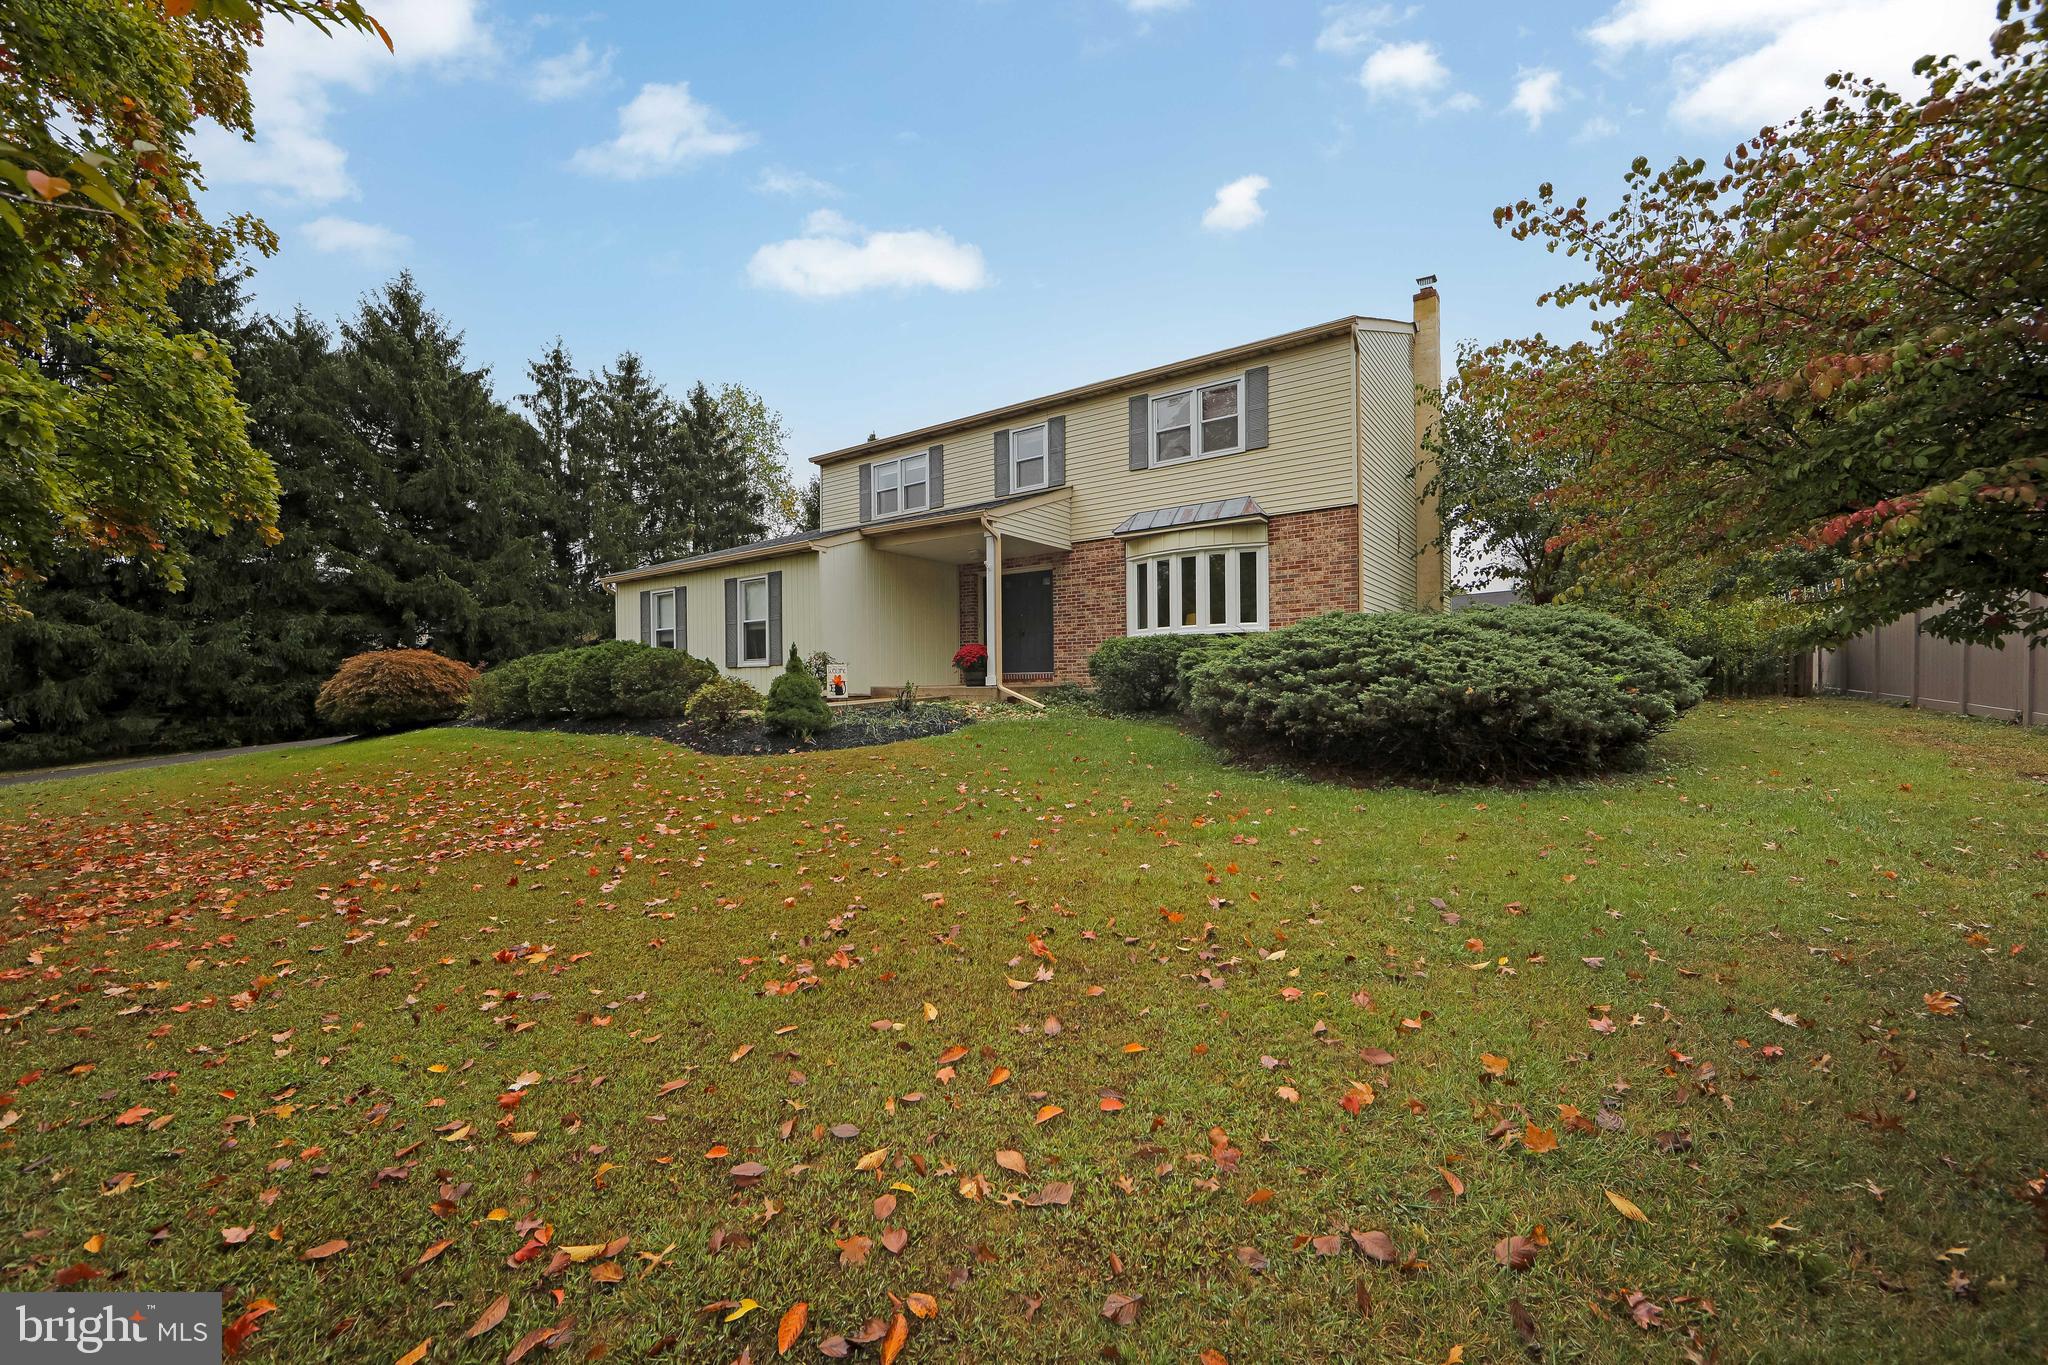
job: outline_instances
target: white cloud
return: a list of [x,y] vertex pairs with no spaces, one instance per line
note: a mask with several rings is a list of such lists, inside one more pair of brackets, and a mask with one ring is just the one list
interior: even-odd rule
[[770,167],[763,170],[756,179],[754,187],[759,193],[799,197],[813,197],[836,198],[840,193],[838,187],[829,182],[803,172],[776,167]]
[[586,41],[579,40],[573,48],[537,62],[528,80],[528,89],[533,98],[545,102],[564,100],[596,88],[609,77],[616,52],[611,47],[600,53],[595,52]]
[[349,255],[367,264],[384,264],[397,259],[412,247],[409,238],[386,227],[335,216],[324,216],[306,223],[303,229],[304,236],[313,248],[324,253]]
[[1378,31],[1396,18],[1391,5],[1350,3],[1328,6],[1323,12],[1325,22],[1315,41],[1316,51],[1350,57],[1365,49],[1374,39]]
[[1747,130],[1767,121],[1790,117],[1825,98],[1824,77],[1839,69],[1877,78],[1903,90],[1915,87],[1911,65],[1926,53],[1982,57],[1996,22],[1995,0],[1714,0],[1622,0],[1586,36],[1607,55],[1616,56],[1638,49],[1670,50],[1678,89],[1668,112],[1682,125]]
[[810,298],[838,297],[877,288],[935,287],[951,292],[973,291],[991,282],[980,249],[970,244],[959,243],[942,230],[866,231],[832,209],[820,209],[807,216],[802,236],[761,246],[749,262],[748,275],[753,284]]
[[1555,70],[1538,68],[1521,71],[1509,108],[1523,115],[1532,131],[1539,128],[1544,118],[1562,104],[1562,83],[1560,74]]
[[754,143],[756,135],[732,127],[714,110],[691,97],[687,81],[670,84],[647,83],[633,99],[618,110],[619,134],[612,140],[577,150],[570,164],[585,173],[625,180],[637,180],[677,170],[706,157],[730,155]]
[[1616,135],[1620,130],[1619,125],[1606,116],[1596,115],[1586,120],[1575,136],[1575,141],[1586,142],[1604,139]]
[[193,144],[209,185],[254,184],[309,201],[326,202],[354,195],[357,187],[347,168],[348,154],[328,133],[338,90],[368,95],[393,75],[416,69],[448,69],[459,60],[467,70],[496,54],[492,38],[480,15],[480,0],[410,0],[380,11],[393,42],[389,52],[378,38],[339,28],[326,35],[306,23],[275,20],[267,24],[263,45],[253,50],[248,78],[258,136],[249,142],[209,122],[200,126]]
[[1135,13],[1142,14],[1158,13],[1183,9],[1189,5],[1190,0],[1124,0],[1126,8]]
[[1440,60],[1434,47],[1425,41],[1382,44],[1366,61],[1359,74],[1359,82],[1375,98],[1415,97],[1430,94],[1448,83],[1450,73]]
[[1259,201],[1260,195],[1271,186],[1266,176],[1254,174],[1234,180],[1217,190],[1214,202],[1202,217],[1202,225],[1211,231],[1236,232],[1255,225],[1265,218],[1266,211]]

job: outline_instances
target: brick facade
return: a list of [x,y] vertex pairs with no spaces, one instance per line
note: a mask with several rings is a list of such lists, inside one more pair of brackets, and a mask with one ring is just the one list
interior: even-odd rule
[[[1329,610],[1356,610],[1360,597],[1360,516],[1355,504],[1271,518],[1268,528],[1268,575],[1269,625],[1277,628]],[[1005,559],[1005,572],[1050,567],[1053,576],[1054,680],[1086,683],[1088,658],[1103,642],[1127,631],[1125,543],[1106,538],[1076,543],[1069,553]],[[982,639],[983,571],[979,564],[961,564],[959,571],[959,639],[961,643]],[[1046,675],[1007,674],[1006,681],[1038,680]]]

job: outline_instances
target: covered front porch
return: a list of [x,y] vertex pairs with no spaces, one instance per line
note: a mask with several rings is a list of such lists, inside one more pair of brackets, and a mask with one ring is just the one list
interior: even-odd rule
[[[989,652],[986,687],[966,687],[958,684],[919,685],[919,695],[1034,702],[1029,693],[1051,683],[1054,674],[1055,566],[1071,549],[1070,490],[1062,488],[1034,497],[1018,498],[862,528],[861,536],[873,553],[951,566],[958,588],[950,601],[940,594],[900,604],[904,611],[946,613],[960,643],[979,641]],[[898,688],[875,688],[876,695],[894,695]]]

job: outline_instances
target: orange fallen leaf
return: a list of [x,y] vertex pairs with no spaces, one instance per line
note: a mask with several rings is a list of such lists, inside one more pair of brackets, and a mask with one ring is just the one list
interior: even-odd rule
[[418,1365],[425,1357],[434,1339],[430,1337],[396,1360],[395,1365]]
[[473,1339],[490,1331],[504,1319],[509,1308],[509,1295],[500,1292],[491,1302],[464,1335],[464,1340]]
[[798,1301],[789,1308],[781,1318],[777,1333],[777,1355],[786,1355],[802,1335],[808,1319],[808,1304],[804,1301]]
[[1606,1197],[1614,1207],[1626,1217],[1634,1221],[1646,1223],[1650,1221],[1647,1216],[1637,1205],[1627,1198],[1611,1190],[1604,1190]]
[[881,1354],[882,1365],[892,1365],[900,1354],[907,1340],[908,1328],[906,1315],[897,1313],[883,1342]]
[[1009,1068],[998,1065],[991,1074],[987,1083],[991,1087],[998,1086],[1009,1080],[1012,1074]]
[[1523,1145],[1529,1152],[1541,1154],[1553,1151],[1558,1147],[1557,1130],[1542,1128],[1531,1122],[1524,1125]]
[[328,1258],[346,1249],[350,1244],[346,1239],[333,1239],[310,1248],[303,1252],[301,1259],[309,1261]]

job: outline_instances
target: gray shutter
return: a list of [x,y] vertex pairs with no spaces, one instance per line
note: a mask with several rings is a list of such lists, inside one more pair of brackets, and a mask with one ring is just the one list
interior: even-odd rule
[[859,468],[859,520],[863,525],[873,519],[872,474],[872,465],[864,462]]
[[1007,429],[994,433],[994,488],[996,497],[1006,497],[1010,491],[1010,470],[1011,432]]
[[943,445],[933,445],[928,452],[928,466],[929,488],[928,505],[930,509],[938,509],[944,506],[944,488]]
[[781,571],[771,571],[767,576],[768,604],[768,659],[771,665],[780,663],[783,655],[783,576]]
[[1244,448],[1248,450],[1261,449],[1269,444],[1268,366],[1250,368],[1246,373],[1244,386],[1245,406],[1245,435]]
[[1063,416],[1054,416],[1047,421],[1047,443],[1048,459],[1047,488],[1056,488],[1065,485],[1065,420]]
[[680,652],[687,652],[687,588],[678,586],[675,590],[674,608],[675,626],[675,649]]
[[726,666],[733,669],[739,667],[739,623],[738,619],[739,603],[738,578],[729,577],[724,580],[724,606]]
[[652,618],[651,598],[652,594],[651,590],[642,590],[639,594],[639,640],[643,645],[652,644],[651,622]]
[[1129,469],[1137,471],[1149,468],[1149,395],[1133,395],[1129,401]]

